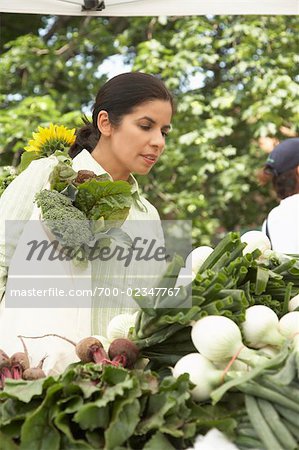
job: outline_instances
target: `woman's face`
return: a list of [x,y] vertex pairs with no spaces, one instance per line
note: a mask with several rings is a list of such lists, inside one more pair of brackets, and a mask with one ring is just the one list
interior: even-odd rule
[[143,175],[148,173],[158,160],[164,149],[166,136],[169,131],[172,114],[172,108],[170,102],[161,100],[154,100],[143,103],[134,108],[133,112],[124,116],[119,126],[111,128],[109,139],[109,158],[110,172],[114,179],[127,179],[130,173],[134,173]]

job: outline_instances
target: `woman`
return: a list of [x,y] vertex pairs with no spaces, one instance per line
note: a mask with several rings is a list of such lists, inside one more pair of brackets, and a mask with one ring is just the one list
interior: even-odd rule
[[[132,174],[146,175],[158,160],[164,150],[166,138],[174,109],[172,96],[161,81],[153,76],[141,73],[125,73],[112,78],[99,91],[93,108],[92,123],[86,125],[78,131],[76,140],[70,150],[74,170],[91,170],[97,175],[107,173],[112,180],[127,180],[132,186],[133,203],[123,229],[136,234],[145,231],[139,222],[150,223],[150,235],[158,242],[163,242],[163,233],[157,210],[144,198],[139,194],[138,184]],[[111,317],[124,310],[124,306],[128,306],[128,287],[135,288],[137,282],[145,282],[148,265],[132,264],[125,269],[119,265],[109,264],[103,265],[100,260],[92,264],[92,287],[109,285],[118,289],[119,295],[116,299],[99,297],[95,294],[92,300],[92,308],[52,308],[31,310],[6,308],[3,300],[0,308],[0,347],[9,353],[20,350],[16,335],[23,334],[38,335],[48,333],[62,334],[76,341],[90,334],[105,334],[107,324]],[[57,163],[55,155],[35,161],[11,183],[2,196],[0,204],[0,215],[3,221],[3,226],[0,231],[0,295],[4,294],[9,262],[23,230],[22,222],[14,225],[13,237],[11,232],[9,242],[5,242],[4,227],[4,220],[29,220],[33,211],[35,194],[46,187],[51,172]],[[50,357],[46,360],[47,370],[53,369],[62,370],[74,357],[74,352],[61,363],[61,349],[67,349],[61,340],[54,349],[52,337]],[[163,273],[160,265],[155,265],[152,272],[153,280]],[[41,344],[36,344],[34,351],[41,356]],[[46,348],[47,343],[43,341],[42,346]]]
[[266,233],[270,240],[274,251],[290,254],[299,254],[299,138],[291,138],[280,143],[269,155],[264,168],[259,177],[261,184],[265,184],[271,181],[278,199],[280,201],[279,205],[272,209],[263,224],[262,230]]

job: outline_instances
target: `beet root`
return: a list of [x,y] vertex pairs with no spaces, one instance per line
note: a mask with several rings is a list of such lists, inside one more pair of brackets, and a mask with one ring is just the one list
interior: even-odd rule
[[10,364],[11,362],[9,357],[4,351],[0,349],[0,388],[1,390],[4,386],[6,377],[7,378],[13,378],[10,368]]
[[41,369],[43,368],[35,367],[37,368],[29,368],[24,371],[22,375],[22,378],[25,380],[35,380],[43,378],[47,377],[46,376],[45,372]]
[[77,174],[77,176],[74,181],[74,184],[81,184],[91,179],[97,178],[97,176],[93,171],[87,170],[79,170]]
[[4,351],[0,349],[0,370],[3,367],[9,367],[11,362],[9,357]]
[[123,367],[132,368],[137,360],[139,355],[139,350],[137,346],[131,341],[123,338],[119,338],[114,340],[110,345],[108,352],[110,359],[119,363],[119,365],[123,365]]
[[102,343],[96,338],[92,337],[88,337],[79,341],[76,345],[76,353],[80,360],[84,363],[93,362],[98,363],[107,362],[108,356],[104,349]]
[[30,366],[29,359],[27,354],[23,352],[17,352],[12,355],[10,359],[11,359],[11,366],[19,366],[21,367],[23,371],[29,368]]
[[17,352],[12,355],[10,359],[11,361],[11,368],[12,374],[14,379],[18,379],[22,378],[22,373],[27,369],[30,367],[29,359],[27,353],[23,352]]
[[44,357],[43,357],[37,366],[38,367],[30,368],[30,367],[24,371],[22,376],[24,380],[35,380],[43,378],[47,377],[46,376],[46,375],[42,368],[43,366],[44,360],[48,357],[46,356]]

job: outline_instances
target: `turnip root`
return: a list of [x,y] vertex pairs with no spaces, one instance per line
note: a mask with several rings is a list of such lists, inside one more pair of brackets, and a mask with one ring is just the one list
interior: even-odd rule
[[139,351],[138,347],[131,341],[123,338],[119,338],[114,340],[110,345],[108,352],[110,358],[113,362],[117,362],[118,364],[128,368],[132,368],[137,360],[138,359]]

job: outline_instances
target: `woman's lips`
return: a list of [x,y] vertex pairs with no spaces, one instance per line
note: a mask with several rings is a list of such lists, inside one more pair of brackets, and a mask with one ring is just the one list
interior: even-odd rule
[[146,164],[150,166],[152,165],[156,162],[157,158],[156,156],[152,155],[148,154],[150,155],[141,155]]

